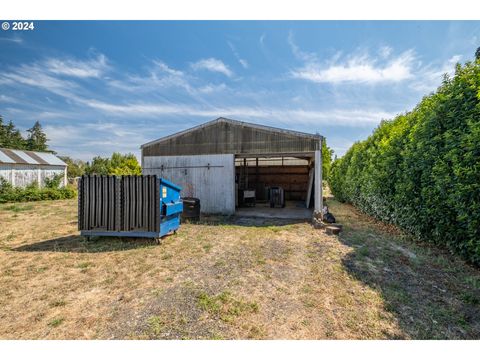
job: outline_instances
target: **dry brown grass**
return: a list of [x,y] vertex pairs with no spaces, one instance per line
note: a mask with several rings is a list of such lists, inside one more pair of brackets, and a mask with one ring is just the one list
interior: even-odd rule
[[330,208],[345,228],[340,237],[328,236],[306,223],[270,222],[233,218],[208,218],[200,224],[184,224],[176,235],[165,238],[160,246],[146,240],[104,238],[86,241],[76,231],[76,200],[0,206],[0,339],[82,339],[105,338],[140,339],[229,339],[264,338],[287,339],[479,338],[479,305],[480,273],[459,261],[428,247],[422,247],[404,239],[401,234],[359,213],[349,206],[329,201]]

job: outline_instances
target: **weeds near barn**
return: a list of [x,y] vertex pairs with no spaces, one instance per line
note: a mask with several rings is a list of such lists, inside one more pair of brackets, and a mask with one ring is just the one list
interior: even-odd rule
[[328,206],[345,228],[339,236],[327,236],[307,223],[291,223],[287,221],[221,217],[204,218],[199,224],[183,224],[176,235],[165,238],[160,246],[149,240],[102,238],[87,241],[77,233],[76,200],[46,201],[32,204],[32,208],[16,212],[7,208],[12,204],[0,206],[0,338],[43,339],[327,339],[382,339],[386,338],[427,339],[468,339],[480,337],[480,271],[466,264],[458,258],[428,245],[411,241],[394,227],[385,225],[360,213],[352,207],[329,199]]

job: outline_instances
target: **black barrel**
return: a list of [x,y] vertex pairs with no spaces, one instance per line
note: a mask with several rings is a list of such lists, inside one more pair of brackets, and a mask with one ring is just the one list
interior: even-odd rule
[[195,221],[199,221],[200,219],[200,199],[192,197],[184,197],[182,198],[183,204],[183,208],[182,217],[181,215],[182,220]]

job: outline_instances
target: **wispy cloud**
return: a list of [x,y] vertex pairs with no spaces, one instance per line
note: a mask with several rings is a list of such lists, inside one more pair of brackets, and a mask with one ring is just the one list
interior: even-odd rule
[[300,124],[358,126],[373,125],[378,123],[383,119],[388,119],[393,117],[395,113],[374,109],[370,110],[360,109],[340,110],[336,109],[330,110],[316,110],[288,108],[282,109],[278,108],[247,106],[213,106],[207,107],[198,105],[184,104],[142,103],[137,103],[117,104],[92,100],[84,102],[87,106],[101,111],[113,116],[120,117],[124,116],[157,117],[162,115],[167,116],[191,116],[213,118],[224,116],[236,117],[242,119],[262,119],[274,122],[279,121],[293,125]]
[[202,59],[192,64],[191,65],[192,69],[197,70],[205,70],[213,72],[221,73],[226,76],[229,77],[233,76],[233,73],[228,66],[221,61],[221,60],[213,58],[209,58],[207,59]]
[[17,36],[14,36],[10,37],[0,37],[0,41],[11,42],[18,44],[22,44],[23,43],[23,39],[21,37]]
[[387,46],[381,47],[378,51],[378,57],[372,56],[363,51],[351,54],[342,58],[342,54],[339,52],[329,59],[325,61],[321,61],[318,56],[314,53],[303,51],[295,42],[294,37],[291,31],[287,38],[287,42],[294,56],[303,63],[300,67],[293,69],[290,74],[294,78],[301,79],[317,83],[366,83],[371,84],[389,82],[399,82],[411,78],[415,57],[414,50],[408,50],[395,57],[391,57],[393,49]]
[[187,75],[183,71],[175,69],[169,66],[164,62],[160,60],[153,60],[147,70],[147,75],[129,74],[122,78],[122,77],[108,80],[108,84],[113,87],[128,92],[140,92],[144,93],[161,89],[173,87],[183,88],[189,92],[194,92],[194,89],[190,86]]
[[423,93],[427,93],[435,90],[439,86],[440,86],[444,75],[446,74],[452,77],[455,71],[455,64],[459,62],[463,57],[460,55],[455,55],[443,63],[439,66],[428,65],[421,69],[420,73],[418,75],[417,79],[410,84],[410,87],[415,90]]
[[40,61],[20,65],[0,70],[0,84],[14,86],[21,85],[33,88],[38,88],[63,97],[70,100],[78,100],[79,95],[76,93],[82,89],[74,79],[83,78],[99,78],[109,67],[106,57],[100,54],[97,58],[93,59],[82,60],[70,58],[47,58]]
[[4,71],[0,71],[0,84],[15,86],[22,85],[34,88],[39,88],[67,98],[75,98],[73,91],[78,88],[77,84],[72,81],[59,78],[57,76],[48,73],[43,65],[44,64],[23,64],[13,68],[7,69]]
[[401,54],[397,57],[389,60],[385,63],[381,64],[378,59],[365,55],[353,55],[343,61],[339,61],[339,59],[333,59],[327,64],[322,64],[315,62],[308,62],[303,66],[292,71],[291,74],[294,78],[306,80],[318,83],[367,83],[371,84],[389,82],[398,82],[409,79],[413,76],[412,72],[413,62],[415,58],[413,51],[409,50]]
[[47,59],[44,63],[49,72],[59,75],[82,78],[99,78],[108,68],[107,58],[101,53],[97,58],[84,61],[73,59],[63,59],[53,58]]
[[[47,133],[50,140],[50,144],[60,155],[71,154],[75,159],[90,160],[97,155],[110,156],[113,150],[125,153],[131,152],[139,156],[139,144],[149,140],[148,133],[151,129],[142,129],[137,127],[132,124],[122,123],[113,124],[109,123],[84,123],[80,122],[74,125],[70,124],[52,124],[44,126],[44,131]],[[72,148],[76,149],[73,155]],[[97,136],[92,136],[93,132]]]
[[311,63],[316,61],[316,57],[315,54],[302,51],[297,45],[295,42],[293,33],[294,32],[290,31],[288,36],[287,39],[288,44],[293,54],[296,58],[305,62]]
[[378,51],[379,55],[384,59],[388,58],[391,54],[393,50],[390,46],[382,46]]
[[250,66],[249,65],[246,59],[241,58],[235,46],[229,41],[227,42],[237,60],[244,69],[246,69]]
[[210,84],[210,83],[206,85],[198,88],[197,90],[199,93],[203,93],[208,94],[220,91],[223,91],[227,89],[227,88],[226,84],[222,83],[217,85],[218,84]]
[[18,100],[10,96],[5,95],[1,94],[0,95],[0,102],[12,103],[16,103],[20,100]]
[[259,42],[261,46],[264,46],[264,43],[266,38],[266,34],[264,32],[259,38]]

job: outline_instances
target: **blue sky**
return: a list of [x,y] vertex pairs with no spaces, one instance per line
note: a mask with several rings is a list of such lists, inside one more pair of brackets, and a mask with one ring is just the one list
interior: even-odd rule
[[39,119],[50,138],[50,146],[59,153],[86,160],[96,155],[109,155],[114,151],[138,153],[141,144],[222,116],[230,118],[324,135],[336,154],[342,155],[354,141],[365,139],[382,119],[389,119],[400,113],[411,109],[427,94],[435,90],[442,80],[442,74],[453,72],[455,63],[471,60],[476,49],[480,44],[480,22],[406,21],[400,22],[356,21],[280,22],[266,21],[225,22],[67,21],[35,21],[35,31],[0,31],[0,113],[6,121],[13,120],[23,131]]

